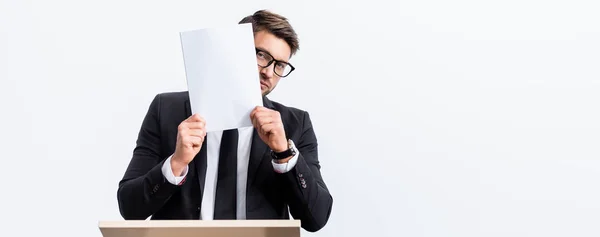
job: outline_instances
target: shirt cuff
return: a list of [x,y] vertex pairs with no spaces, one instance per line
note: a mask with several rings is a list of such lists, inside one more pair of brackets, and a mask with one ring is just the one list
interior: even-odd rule
[[275,171],[278,173],[284,173],[288,172],[294,168],[297,162],[299,154],[299,152],[295,152],[297,153],[286,163],[282,163],[280,164],[275,162],[275,160],[271,160],[271,162]]
[[184,182],[188,172],[188,166],[185,167],[182,176],[174,176],[170,163],[172,155],[163,163],[162,170],[161,168],[164,177],[172,184],[175,185],[182,185]]

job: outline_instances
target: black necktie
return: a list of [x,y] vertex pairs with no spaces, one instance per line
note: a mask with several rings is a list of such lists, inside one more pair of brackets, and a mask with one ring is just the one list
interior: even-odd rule
[[236,219],[236,207],[237,203],[236,198],[237,168],[237,157],[238,135],[238,129],[232,129],[230,130],[225,130],[222,137],[220,149],[216,193],[215,199],[214,218],[215,220],[220,219]]

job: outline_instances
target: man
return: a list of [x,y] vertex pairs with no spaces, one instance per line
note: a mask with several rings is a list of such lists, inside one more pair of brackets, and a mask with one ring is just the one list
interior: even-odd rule
[[316,137],[307,112],[271,101],[266,97],[276,86],[282,77],[287,76],[295,69],[288,61],[300,47],[296,34],[285,17],[262,10],[242,19],[241,23],[251,23],[253,27],[257,61],[264,106],[257,106],[251,113],[252,127],[205,133],[206,120],[199,114],[191,114],[188,92],[162,93],[154,98],[144,119],[130,163],[118,188],[118,202],[121,215],[128,220],[141,219],[186,219],[289,219],[289,212],[294,219],[300,219],[302,228],[312,232],[320,230],[329,220],[333,200],[321,175]]

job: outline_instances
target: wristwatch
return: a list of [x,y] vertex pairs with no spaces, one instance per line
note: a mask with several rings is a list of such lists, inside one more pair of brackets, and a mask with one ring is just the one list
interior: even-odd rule
[[292,156],[296,155],[298,152],[293,141],[290,139],[288,139],[288,149],[284,151],[280,152],[276,152],[272,150],[271,151],[271,155],[272,159],[277,160],[285,159]]

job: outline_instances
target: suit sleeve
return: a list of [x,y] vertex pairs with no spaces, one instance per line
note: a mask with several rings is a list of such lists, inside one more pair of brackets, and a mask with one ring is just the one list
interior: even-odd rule
[[146,219],[160,209],[170,197],[179,187],[168,182],[162,172],[163,163],[165,159],[161,155],[161,142],[159,121],[160,113],[160,95],[157,95],[153,100],[143,121],[133,153],[133,156],[118,187],[117,196],[119,209],[122,216],[125,220],[142,220]]
[[317,140],[308,113],[304,111],[304,116],[301,137],[298,142],[297,146],[299,153],[298,159],[293,169],[289,172],[281,174],[284,178],[284,184],[287,189],[287,193],[286,198],[290,208],[290,212],[294,219],[300,219],[302,227],[306,230],[314,233],[324,227],[328,220],[332,209],[333,199],[320,173],[320,166],[318,156]]

